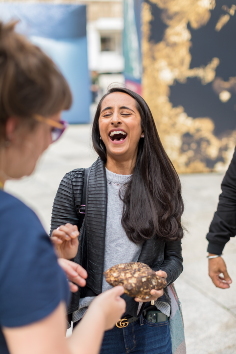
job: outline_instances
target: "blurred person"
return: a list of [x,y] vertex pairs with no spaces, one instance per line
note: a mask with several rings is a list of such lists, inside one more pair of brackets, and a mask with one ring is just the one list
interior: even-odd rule
[[95,103],[98,95],[99,87],[99,76],[97,71],[91,71],[91,89],[92,99],[92,103]]
[[[99,156],[96,162],[88,169],[76,169],[66,174],[61,182],[54,201],[51,226],[51,236],[59,255],[84,266],[88,273],[87,285],[74,296],[70,309],[74,325],[80,321],[87,309],[97,295],[110,288],[102,273],[115,264],[138,261],[149,265],[158,275],[167,279],[167,285],[172,284],[179,276],[182,270],[181,240],[183,236],[181,217],[184,209],[179,178],[162,145],[149,107],[142,97],[128,89],[114,87],[105,94],[98,105],[93,124],[92,135],[93,145]],[[125,314],[113,329],[106,332],[102,345],[101,354],[123,354],[131,351],[135,354],[141,353],[152,354],[172,354],[172,348],[169,323],[171,303],[167,288],[159,291],[151,290],[149,299],[144,301],[123,295],[127,306]],[[81,225],[82,214],[86,214]]]
[[236,231],[236,149],[228,169],[223,179],[221,186],[222,192],[219,197],[219,202],[207,235],[208,245],[207,251],[209,252],[208,256],[209,275],[215,286],[224,289],[229,288],[232,280],[228,273],[226,264],[222,256],[223,250],[226,244],[230,239],[231,237],[235,237]]
[[[42,225],[33,211],[19,200],[1,189],[0,194],[0,345],[0,354],[77,354],[97,354],[100,349],[104,331],[110,329],[125,311],[125,301],[119,297],[125,289],[118,287],[101,295],[91,306],[83,320],[70,338],[65,339],[66,323],[66,305],[69,299],[69,287],[65,274],[59,265],[66,271],[70,279],[80,286],[85,286],[87,273],[81,266],[66,260],[59,260],[59,264],[52,244]],[[24,37],[14,32],[15,23],[4,24],[0,22],[0,181],[2,189],[7,179],[16,179],[32,174],[38,159],[51,143],[57,140],[66,128],[66,123],[60,120],[61,111],[70,107],[72,100],[71,94],[68,84],[53,62],[37,47],[28,42]],[[78,288],[75,284],[71,284],[71,290],[75,292]]]

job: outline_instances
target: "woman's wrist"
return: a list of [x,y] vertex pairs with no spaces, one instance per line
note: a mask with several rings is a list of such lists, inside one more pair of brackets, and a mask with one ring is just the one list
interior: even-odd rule
[[91,321],[92,320],[99,323],[99,327],[103,330],[105,331],[106,327],[106,317],[105,312],[101,307],[94,303],[94,300],[89,307],[86,313],[87,317],[91,317]]

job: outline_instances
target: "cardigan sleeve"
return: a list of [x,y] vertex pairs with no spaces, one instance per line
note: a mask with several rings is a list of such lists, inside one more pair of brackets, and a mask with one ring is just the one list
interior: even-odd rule
[[80,206],[81,202],[83,186],[83,169],[76,169],[66,174],[61,181],[54,200],[51,221],[51,225],[50,236],[52,231],[58,227],[67,223],[78,226],[79,220],[77,211]]
[[210,225],[209,231],[206,237],[209,243],[207,250],[209,253],[218,254],[222,254],[224,248],[226,243],[230,240],[230,237],[234,237],[236,233],[236,149],[235,151],[232,160],[222,182],[221,186],[222,192],[219,197],[218,205],[212,221]]
[[159,269],[166,272],[167,274],[167,285],[169,285],[175,281],[183,271],[183,264],[182,251],[181,240],[177,240],[179,241],[170,241],[165,243],[164,256],[164,262],[160,265]]

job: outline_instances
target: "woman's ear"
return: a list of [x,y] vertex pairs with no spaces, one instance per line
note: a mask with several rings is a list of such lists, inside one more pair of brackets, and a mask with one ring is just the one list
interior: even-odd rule
[[11,142],[14,140],[14,136],[16,131],[18,127],[19,121],[19,119],[15,117],[10,117],[9,119],[8,117],[5,127],[5,131],[6,141]]

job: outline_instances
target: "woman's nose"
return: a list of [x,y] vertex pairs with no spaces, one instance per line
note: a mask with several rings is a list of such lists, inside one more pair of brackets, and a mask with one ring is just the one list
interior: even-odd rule
[[115,113],[112,117],[111,124],[115,125],[116,124],[121,124],[121,120],[120,119],[119,114],[117,114]]

